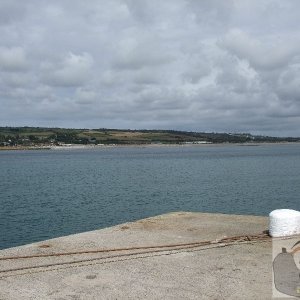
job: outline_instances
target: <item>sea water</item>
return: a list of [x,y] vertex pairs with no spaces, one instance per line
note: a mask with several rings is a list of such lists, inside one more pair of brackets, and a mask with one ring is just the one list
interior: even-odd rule
[[280,208],[300,209],[300,143],[299,144],[275,145],[246,146],[232,145],[133,147],[101,147],[93,149],[62,150],[0,151],[0,249],[11,247],[64,235],[97,229],[143,218],[173,211],[211,212],[216,213],[266,215],[271,211]]

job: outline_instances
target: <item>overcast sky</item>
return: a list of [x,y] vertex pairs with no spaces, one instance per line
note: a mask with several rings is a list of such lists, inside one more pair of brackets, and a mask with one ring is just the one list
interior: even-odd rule
[[0,126],[42,126],[90,128],[170,129],[213,132],[247,132],[258,134],[300,136],[300,0],[294,0],[72,0],[0,0]]

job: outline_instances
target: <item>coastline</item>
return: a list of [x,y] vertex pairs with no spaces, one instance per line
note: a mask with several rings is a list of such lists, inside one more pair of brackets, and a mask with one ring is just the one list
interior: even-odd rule
[[183,144],[162,144],[164,143],[158,144],[100,144],[96,145],[76,144],[72,144],[55,146],[51,145],[37,146],[0,146],[0,151],[18,151],[39,150],[71,150],[90,149],[113,148],[124,148],[128,147],[145,148],[173,147],[210,147],[233,146],[244,146],[248,147],[255,146],[253,147],[259,146],[263,146],[286,145],[296,145],[300,144],[300,142],[262,142],[258,143],[207,143],[199,144],[195,143],[189,144],[181,143]]

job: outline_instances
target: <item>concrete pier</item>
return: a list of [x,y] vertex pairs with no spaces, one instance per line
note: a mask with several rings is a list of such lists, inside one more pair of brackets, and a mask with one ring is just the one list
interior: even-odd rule
[[181,212],[176,212],[104,229],[63,237],[0,251],[0,300],[21,299],[143,299],[270,299],[272,295],[272,240],[262,233],[268,229],[268,217]]

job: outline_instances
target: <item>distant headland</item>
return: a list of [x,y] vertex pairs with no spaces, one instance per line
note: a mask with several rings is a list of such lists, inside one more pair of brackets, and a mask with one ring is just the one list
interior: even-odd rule
[[60,146],[64,147],[72,145],[78,146],[83,145],[96,145],[100,146],[111,145],[158,145],[199,144],[216,144],[233,143],[248,144],[271,143],[300,142],[300,137],[276,137],[257,135],[253,135],[249,133],[214,133],[181,131],[171,130],[141,130],[119,129],[109,129],[105,128],[93,129],[77,129],[57,128],[35,127],[0,127],[0,149],[46,149]]

